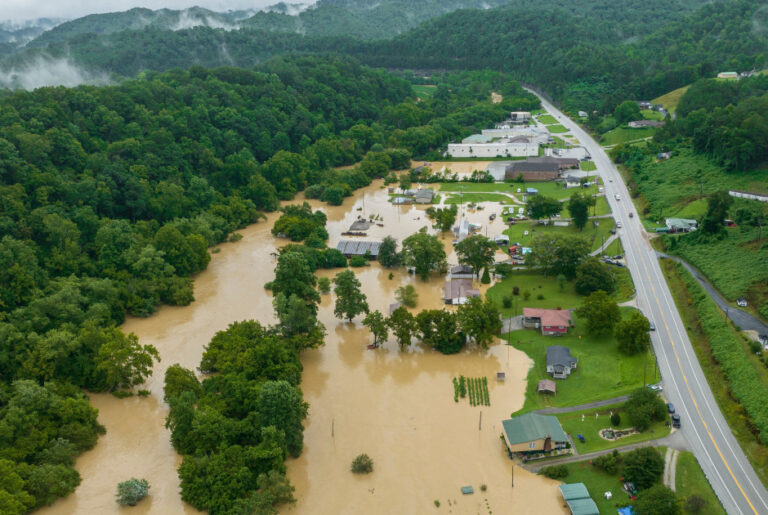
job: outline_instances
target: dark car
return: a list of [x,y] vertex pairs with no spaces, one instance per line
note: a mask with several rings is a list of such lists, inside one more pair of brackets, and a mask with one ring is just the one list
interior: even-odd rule
[[655,331],[656,329],[656,328],[655,324],[651,321],[649,321],[649,328],[651,331]]
[[672,426],[675,428],[681,428],[680,417],[678,414],[673,414],[671,418],[672,420]]
[[675,413],[675,408],[673,404],[671,403],[667,403],[667,408],[669,413],[671,414]]

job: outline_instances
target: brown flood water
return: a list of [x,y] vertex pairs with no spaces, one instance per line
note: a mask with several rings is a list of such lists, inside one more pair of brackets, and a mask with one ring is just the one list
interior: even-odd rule
[[[558,483],[515,468],[512,488],[511,463],[502,450],[500,421],[522,405],[529,359],[521,352],[499,344],[486,351],[474,350],[448,357],[418,346],[401,353],[393,340],[374,351],[365,349],[371,338],[358,318],[351,324],[334,319],[332,295],[324,295],[318,315],[328,332],[325,347],[303,353],[304,370],[301,387],[310,406],[304,437],[305,448],[301,458],[287,461],[288,474],[296,489],[297,505],[284,507],[283,512],[307,514],[368,513],[421,513],[434,509],[433,500],[440,500],[442,510],[455,513],[564,513],[556,487]],[[98,393],[90,397],[108,431],[93,449],[76,460],[83,481],[74,494],[41,512],[48,514],[97,513],[169,514],[198,512],[180,500],[177,468],[181,460],[170,445],[170,432],[163,427],[167,408],[161,397],[166,367],[176,363],[194,370],[210,337],[233,321],[253,318],[265,323],[274,323],[270,294],[262,286],[273,277],[275,248],[286,243],[270,236],[274,213],[265,221],[242,230],[241,242],[222,245],[207,269],[195,279],[195,302],[186,307],[163,307],[152,318],[127,320],[122,329],[157,347],[162,357],[146,387],[152,394],[145,398],[121,399]],[[387,202],[387,192],[379,180],[337,208],[311,202],[328,213],[329,246],[334,246],[358,215],[380,214],[384,227],[372,226],[368,237],[375,240],[391,234],[400,241],[428,223],[420,206],[393,206]],[[364,269],[355,269],[371,308],[387,313],[397,287],[411,282],[420,294],[417,309],[442,307],[443,278],[421,281],[401,271],[390,272],[375,264]],[[467,400],[454,404],[451,378],[462,374],[469,377],[488,376],[491,407],[470,407]],[[121,510],[113,499],[117,483],[131,477],[147,478],[151,486],[150,496],[135,507]],[[363,451],[375,460],[375,472],[362,478],[348,471],[352,458]],[[471,221],[487,223],[488,210],[465,214]],[[501,233],[503,226],[498,220],[483,229],[490,237]],[[477,493],[461,497],[460,486],[472,485]],[[506,371],[507,381],[499,384],[493,379],[498,371]],[[322,270],[318,274],[332,276],[338,271]],[[449,253],[448,263],[457,263],[454,253]],[[481,167],[482,163],[451,163]],[[449,251],[450,235],[443,236]]]

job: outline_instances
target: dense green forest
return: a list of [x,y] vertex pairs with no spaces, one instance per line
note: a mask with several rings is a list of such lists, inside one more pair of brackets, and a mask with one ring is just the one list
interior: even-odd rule
[[[507,72],[550,93],[569,110],[612,112],[615,105],[628,98],[651,98],[704,77],[711,77],[723,69],[745,70],[764,66],[767,34],[757,28],[768,22],[758,0],[723,1],[704,4],[694,1],[679,1],[675,6],[658,1],[640,3],[595,1],[568,3],[551,1],[531,5],[518,0],[487,11],[464,9],[434,18],[392,39],[371,40],[355,32],[353,21],[322,23],[328,33],[296,35],[279,19],[280,13],[261,13],[269,20],[232,31],[202,27],[179,31],[163,30],[155,27],[107,34],[81,33],[43,49],[31,49],[12,58],[7,64],[19,65],[40,54],[69,58],[88,69],[102,70],[131,77],[144,70],[161,70],[176,67],[233,65],[249,67],[277,54],[331,52],[349,54],[369,65],[413,69],[493,69]],[[363,16],[368,26],[385,18],[367,16]],[[301,15],[320,10],[324,4]],[[340,9],[334,4],[328,3],[328,8]],[[365,25],[365,35],[373,31]],[[407,9],[420,8],[420,2]],[[359,12],[350,7],[347,13]],[[394,5],[385,3],[375,8]]]
[[[72,466],[77,455],[93,446],[103,430],[81,389],[128,394],[149,376],[158,351],[118,329],[126,315],[149,316],[159,304],[185,305],[193,300],[193,276],[209,264],[209,248],[308,186],[331,203],[340,203],[345,195],[396,168],[408,168],[411,155],[434,155],[446,142],[503,119],[507,110],[538,108],[538,100],[504,75],[492,72],[465,72],[443,76],[432,99],[418,102],[406,80],[339,58],[302,57],[272,60],[253,70],[231,68],[154,71],[110,87],[44,88],[29,92],[6,92],[0,99],[0,368],[0,512],[21,514],[72,492],[80,478]],[[263,419],[256,433],[228,440],[253,446],[253,455],[230,451],[238,459],[262,462],[246,491],[263,488],[276,492],[265,503],[285,501],[282,475],[283,446],[292,455],[301,451],[294,434],[277,435]],[[266,378],[276,384],[263,387],[266,400],[298,385],[298,350],[322,342],[322,329],[304,326],[314,317],[300,316],[305,332],[275,335],[265,328],[266,354],[290,363],[291,374],[270,373],[258,367],[248,371],[260,385]],[[281,287],[273,288],[279,318],[302,309],[302,304]],[[194,505],[222,513],[193,494],[208,487],[197,483],[183,494]],[[188,467],[218,467],[222,454],[210,462],[184,461],[182,484]],[[490,103],[491,90],[504,93],[502,104]],[[324,247],[326,235],[314,230],[314,245]],[[328,253],[329,265],[337,266],[344,257]],[[297,265],[286,265],[287,277],[296,278]],[[201,365],[203,370],[225,372],[221,365]],[[253,412],[268,417],[257,403]],[[356,164],[339,172],[334,166]],[[208,445],[195,437],[195,446]]]

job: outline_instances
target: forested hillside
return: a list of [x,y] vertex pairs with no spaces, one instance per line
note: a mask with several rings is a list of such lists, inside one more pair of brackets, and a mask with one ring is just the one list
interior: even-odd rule
[[[269,61],[255,70],[226,68],[146,73],[140,78],[109,87],[47,88],[4,95],[0,102],[0,350],[0,512],[24,513],[72,492],[80,480],[73,466],[76,455],[92,447],[103,430],[81,389],[130,393],[150,375],[158,351],[118,329],[127,314],[147,316],[160,304],[184,305],[194,301],[192,277],[209,264],[209,247],[226,239],[235,231],[310,185],[330,202],[340,203],[350,191],[409,163],[411,154],[429,154],[449,140],[503,118],[508,109],[535,109],[539,102],[507,77],[493,72],[455,74],[442,79],[432,99],[418,103],[407,81],[344,59],[304,57]],[[263,468],[281,475],[284,452],[299,453],[301,446],[280,447],[278,435],[264,422],[255,436],[269,456],[242,458],[263,459]],[[503,104],[490,103],[491,90],[505,93]],[[359,162],[355,167],[336,172],[332,167]],[[294,374],[270,377],[298,382]],[[269,484],[282,483],[279,477],[267,474]],[[286,350],[285,360],[292,363],[298,358]],[[279,502],[281,495],[258,502]],[[275,343],[265,336],[265,345],[272,349]],[[288,386],[276,383],[277,394]],[[195,505],[211,507],[198,498]],[[255,402],[254,413],[264,412]]]

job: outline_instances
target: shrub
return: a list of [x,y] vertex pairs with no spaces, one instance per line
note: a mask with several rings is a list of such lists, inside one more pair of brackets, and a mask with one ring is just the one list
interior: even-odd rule
[[605,455],[601,456],[593,460],[593,465],[609,474],[613,475],[618,471],[618,467],[619,463],[618,453],[614,454],[612,453]]
[[485,268],[481,278],[481,283],[484,284],[490,284],[491,281],[490,276],[488,269],[489,268]]
[[540,300],[544,300],[545,298],[546,297],[542,294],[540,292],[537,296],[537,299]]
[[624,405],[623,409],[633,427],[642,432],[647,429],[654,420],[659,421],[664,420],[667,415],[667,411],[666,406],[657,393],[647,388],[640,388],[631,394],[629,399]]
[[663,474],[665,464],[664,459],[658,451],[653,448],[647,447],[634,450],[624,455],[624,462],[622,471],[625,477],[636,485],[638,489],[647,489],[659,482]]
[[318,280],[317,284],[318,290],[322,293],[326,294],[330,292],[331,287],[331,283],[329,278],[327,277],[319,277]]
[[146,496],[150,487],[148,481],[144,479],[131,478],[132,479],[119,483],[117,487],[117,503],[123,506],[134,506]]
[[487,485],[485,484],[481,484],[480,489],[481,491],[485,492],[487,489]]
[[373,471],[373,460],[366,454],[364,453],[357,456],[353,461],[351,465],[351,471],[358,474],[363,473],[369,473]]
[[513,299],[511,296],[505,295],[502,299],[502,305],[504,309],[509,309],[512,307]]
[[514,286],[513,289],[513,295],[518,296],[520,293],[519,287],[518,286]]
[[540,472],[543,475],[551,479],[563,479],[567,477],[569,473],[568,467],[564,465],[555,465],[543,468]]
[[531,295],[531,292],[527,289],[523,291],[523,297],[526,302],[530,297]]
[[439,500],[434,500],[434,505],[439,508],[441,504]]
[[358,256],[353,256],[349,261],[349,266],[354,267],[362,267],[367,265],[368,263],[364,257],[362,256],[356,255]]
[[610,419],[611,425],[615,427],[619,426],[621,422],[621,418],[620,414],[617,412],[611,415]]
[[706,504],[706,502],[703,498],[696,494],[692,494],[686,499],[684,504],[684,508],[687,513],[697,514],[701,512]]

